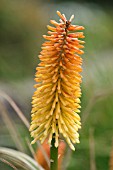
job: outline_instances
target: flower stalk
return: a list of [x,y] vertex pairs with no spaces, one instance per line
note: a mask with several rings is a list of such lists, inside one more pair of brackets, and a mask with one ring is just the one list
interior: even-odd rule
[[54,142],[55,144],[55,138],[53,137],[51,142],[50,153],[50,170],[58,170],[58,147],[55,147]]
[[[79,143],[79,135],[78,131],[81,127],[79,112],[80,112],[79,108],[81,108],[80,103],[81,90],[80,86],[81,82],[81,77],[80,73],[82,70],[81,66],[82,64],[82,58],[79,56],[84,53],[82,49],[84,42],[80,39],[84,38],[83,32],[79,32],[85,27],[76,25],[72,25],[71,22],[74,17],[73,14],[69,20],[66,19],[65,15],[57,11],[57,13],[60,18],[59,23],[54,20],[49,21],[55,26],[47,26],[49,35],[42,35],[46,40],[42,45],[42,50],[40,53],[39,57],[41,61],[36,69],[37,70],[36,75],[35,81],[38,83],[35,86],[36,90],[33,95],[31,116],[32,118],[30,129],[31,135],[34,139],[32,142],[32,144],[39,140],[43,143],[48,137],[48,144],[52,145],[51,150],[51,158],[55,159],[51,165],[51,169],[53,166],[53,164],[56,164],[58,158],[57,151],[59,144],[59,136],[64,137],[71,149],[75,150],[74,144]],[[52,155],[54,151],[55,155],[53,157]]]

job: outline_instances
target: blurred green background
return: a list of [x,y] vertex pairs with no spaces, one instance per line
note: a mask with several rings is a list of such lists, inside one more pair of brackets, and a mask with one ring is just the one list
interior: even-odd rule
[[[85,53],[83,57],[83,76],[81,106],[82,104],[81,114],[83,127],[80,132],[80,144],[76,146],[76,151],[72,153],[72,156],[69,161],[68,170],[113,170],[113,169],[110,169],[110,154],[112,150],[113,126],[113,32],[113,8],[112,6],[113,2],[106,1],[80,0],[82,1],[70,0],[65,1],[61,0],[31,0],[0,0],[0,94],[2,90],[13,99],[21,109],[27,118],[30,120],[31,99],[34,89],[33,89],[35,69],[39,61],[38,56],[41,49],[41,45],[44,41],[42,37],[47,31],[46,25],[49,24],[49,19],[54,19],[58,21],[58,17],[55,12],[58,10],[65,14],[68,19],[73,13],[75,16],[73,24],[82,25],[85,27]],[[25,137],[28,136],[28,132],[16,114],[7,102],[3,101],[3,97],[0,98],[4,103],[9,115],[16,126],[21,137],[21,142],[25,148],[25,152],[29,154],[28,147],[26,147]],[[16,148],[13,140],[7,129],[2,116],[0,115],[0,146],[6,146]],[[8,169],[4,167],[4,170]]]

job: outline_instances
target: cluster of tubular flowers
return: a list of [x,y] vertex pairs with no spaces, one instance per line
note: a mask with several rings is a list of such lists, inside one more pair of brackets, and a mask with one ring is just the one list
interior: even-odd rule
[[32,98],[32,108],[31,115],[32,119],[30,129],[31,135],[34,139],[32,142],[32,144],[39,140],[43,143],[47,137],[48,139],[48,143],[51,144],[52,138],[55,137],[55,147],[58,147],[59,143],[59,135],[63,136],[69,145],[72,150],[75,150],[74,145],[72,145],[79,142],[79,136],[78,131],[81,127],[80,118],[79,114],[81,90],[80,85],[81,81],[81,77],[80,73],[82,70],[81,66],[82,62],[80,55],[84,53],[80,48],[84,48],[84,41],[79,40],[78,38],[84,38],[83,32],[79,32],[85,27],[76,25],[72,25],[71,22],[74,17],[73,14],[70,19],[71,20],[67,20],[64,14],[61,14],[58,10],[57,13],[60,18],[59,23],[54,20],[52,20],[49,22],[55,26],[47,26],[49,30],[48,33],[50,35],[42,35],[46,40],[42,45],[42,50],[39,56],[41,62],[38,64],[37,71],[35,76],[35,80],[37,84],[35,86],[36,90]]

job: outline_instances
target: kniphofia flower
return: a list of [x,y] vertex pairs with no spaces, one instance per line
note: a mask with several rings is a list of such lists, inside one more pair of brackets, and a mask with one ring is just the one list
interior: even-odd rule
[[32,118],[30,130],[31,131],[31,135],[34,139],[32,142],[32,144],[39,140],[43,143],[47,137],[50,145],[53,136],[55,139],[55,147],[58,147],[59,143],[59,138],[60,134],[64,137],[67,142],[72,150],[75,149],[73,144],[79,143],[79,135],[78,131],[81,127],[80,117],[79,114],[81,90],[80,85],[81,81],[81,77],[80,73],[82,70],[81,66],[82,62],[80,55],[84,53],[81,49],[83,48],[84,41],[81,40],[81,38],[84,38],[83,32],[79,32],[85,27],[76,25],[72,25],[71,22],[74,17],[74,15],[71,16],[70,20],[67,20],[64,14],[61,14],[58,10],[57,13],[60,18],[59,23],[54,20],[52,20],[49,22],[55,26],[47,26],[49,30],[48,33],[50,35],[42,35],[46,40],[42,45],[42,50],[40,53],[39,57],[41,61],[36,69],[37,71],[35,76],[36,76],[35,80],[37,84],[35,86],[36,90],[32,98]]

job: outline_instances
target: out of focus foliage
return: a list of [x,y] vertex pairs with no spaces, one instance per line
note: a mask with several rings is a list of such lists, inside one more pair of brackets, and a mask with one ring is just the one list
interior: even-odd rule
[[0,5],[0,57],[0,74],[1,78],[6,79],[14,78],[15,79],[24,78],[24,77],[29,75],[29,76],[33,73],[33,69],[35,64],[34,59],[36,58],[37,52],[39,49],[40,44],[39,44],[41,37],[42,32],[41,32],[43,25],[44,20],[41,19],[41,13],[39,8],[38,10],[38,4],[36,5],[32,3],[25,1],[12,1],[14,0],[9,1],[5,0],[1,0]]
[[[32,85],[34,76],[35,68],[38,62],[38,56],[42,42],[43,42],[42,35],[47,33],[46,25],[49,23],[50,18],[58,20],[56,14],[56,10],[58,10],[65,14],[69,18],[73,13],[75,16],[73,23],[85,26],[86,43],[85,48],[85,54],[83,58],[83,68],[82,99],[82,105],[81,114],[83,126],[81,131],[80,144],[76,146],[76,151],[72,155],[69,165],[68,170],[82,170],[82,169],[86,170],[90,169],[90,163],[91,155],[90,157],[89,139],[90,137],[89,132],[92,128],[95,146],[95,159],[97,170],[105,170],[109,169],[109,163],[113,133],[113,81],[112,77],[113,73],[113,37],[112,33],[113,27],[113,8],[106,2],[101,1],[97,4],[91,1],[91,3],[85,2],[80,3],[73,1],[57,1],[23,0],[1,0],[0,5],[0,70],[1,84],[6,88],[1,88],[6,90],[10,88],[9,92],[18,102],[30,114],[27,108],[30,107],[30,100],[33,89]],[[3,132],[0,129],[0,133],[6,133],[5,128]],[[27,95],[28,100],[23,101]],[[18,101],[18,95],[21,99]],[[19,83],[15,83],[17,79]],[[3,145],[4,141],[0,144]],[[27,81],[28,77],[30,81]]]
[[[70,0],[71,2],[78,2],[83,4],[84,3],[92,3],[97,4],[104,7],[105,6],[109,8],[111,7],[109,6],[113,4],[113,1],[109,1],[109,2],[106,0],[102,1],[104,0]],[[63,2],[63,0],[55,0],[56,4],[58,2]],[[69,1],[69,0],[65,0],[65,1]],[[46,3],[46,0],[45,1]]]

